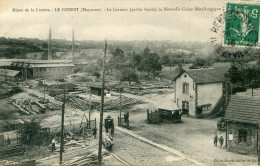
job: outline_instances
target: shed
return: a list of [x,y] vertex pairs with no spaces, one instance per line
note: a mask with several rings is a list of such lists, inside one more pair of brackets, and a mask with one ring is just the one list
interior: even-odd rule
[[21,76],[21,75],[20,71],[14,70],[4,69],[0,69],[0,80],[5,81],[9,81],[13,82],[14,81],[18,81],[18,80]]
[[232,96],[230,102],[226,111],[225,119],[227,124],[226,133],[226,142],[227,150],[230,151],[246,154],[256,154],[258,153],[259,139],[259,135],[260,113],[260,100],[256,98],[250,97],[240,96],[234,95],[236,96]]

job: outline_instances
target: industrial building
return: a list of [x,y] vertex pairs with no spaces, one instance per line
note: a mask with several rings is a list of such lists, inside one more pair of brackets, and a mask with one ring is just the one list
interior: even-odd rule
[[[48,60],[39,60],[34,57],[31,57],[34,59],[0,59],[0,68],[4,69],[15,70],[21,73],[21,75],[23,79],[32,78],[41,78],[45,77],[59,79],[57,78],[62,78],[66,75],[69,75],[74,73],[74,65],[72,61],[64,60],[53,60],[52,56],[51,27],[49,30],[48,52]],[[73,33],[73,37],[72,35],[73,41],[72,45],[74,48],[74,30]],[[73,53],[74,49],[73,51],[72,49],[72,55]]]
[[66,75],[73,74],[74,72],[74,66],[72,62],[71,61],[57,60],[38,60],[26,59],[23,59],[19,60],[14,60],[11,65],[11,68],[17,70],[21,71],[23,76],[26,78],[41,78],[45,77],[56,78],[61,78],[65,76]]

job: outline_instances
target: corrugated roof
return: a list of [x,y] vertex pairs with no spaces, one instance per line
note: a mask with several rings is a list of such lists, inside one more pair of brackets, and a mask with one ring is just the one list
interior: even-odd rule
[[13,77],[20,73],[20,71],[5,69],[0,69],[0,75],[4,76],[8,76]]
[[185,70],[185,71],[189,76],[193,78],[195,82],[200,83],[208,83],[221,82],[225,81],[225,74],[228,70],[228,68],[219,68],[217,69],[201,69],[189,70]]
[[246,123],[260,124],[260,102],[259,98],[250,97],[240,96],[235,95],[233,96],[232,96],[227,109],[226,111],[225,118],[227,120],[239,122]]

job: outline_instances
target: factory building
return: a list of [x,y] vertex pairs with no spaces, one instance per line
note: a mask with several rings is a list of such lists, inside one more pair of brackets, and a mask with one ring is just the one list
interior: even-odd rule
[[69,75],[74,73],[74,65],[71,61],[59,60],[38,60],[26,59],[22,59],[20,60],[14,60],[11,65],[11,68],[17,70],[21,71],[22,74],[25,79],[30,78],[41,78],[45,77],[54,78],[62,78],[66,75]]
[[[45,77],[58,79],[59,78],[63,78],[66,76],[64,75],[69,75],[74,73],[74,65],[72,61],[64,60],[53,60],[52,53],[52,42],[51,40],[52,36],[51,31],[51,27],[49,30],[48,51],[48,60],[37,60],[34,55],[33,59],[0,59],[0,68],[5,69],[20,71],[21,75],[23,79],[32,78],[41,78]],[[72,30],[72,54],[73,56],[74,48],[74,30]]]

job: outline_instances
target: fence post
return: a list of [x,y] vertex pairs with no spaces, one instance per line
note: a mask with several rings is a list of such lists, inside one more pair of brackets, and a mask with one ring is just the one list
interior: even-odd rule
[[118,126],[120,126],[119,119],[119,115],[118,118]]
[[96,127],[96,117],[95,119],[95,129]]
[[147,120],[149,123],[149,110],[147,108]]

